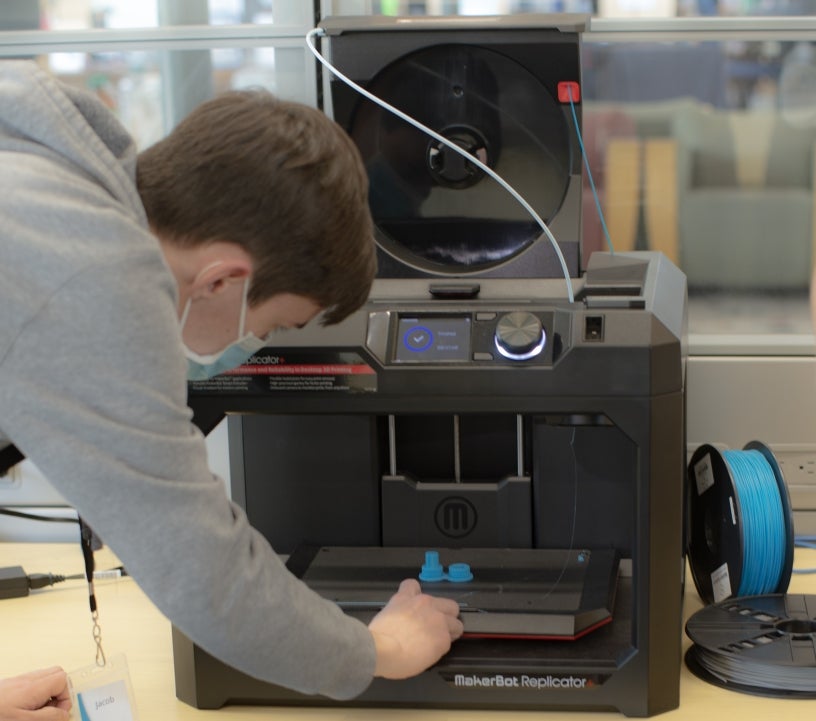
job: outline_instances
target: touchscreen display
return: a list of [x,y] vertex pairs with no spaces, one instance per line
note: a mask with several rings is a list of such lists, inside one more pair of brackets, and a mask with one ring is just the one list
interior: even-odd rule
[[416,362],[420,363],[454,361],[467,361],[470,357],[470,341],[471,321],[470,317],[400,317],[394,357],[397,362]]

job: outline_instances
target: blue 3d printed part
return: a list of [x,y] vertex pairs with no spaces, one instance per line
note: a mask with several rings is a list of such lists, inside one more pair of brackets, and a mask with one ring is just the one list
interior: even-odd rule
[[436,551],[425,551],[425,561],[419,574],[419,580],[427,582],[437,582],[446,580],[451,582],[458,583],[467,582],[473,580],[473,575],[469,564],[465,563],[455,563],[450,565],[446,574],[439,560],[439,553]]

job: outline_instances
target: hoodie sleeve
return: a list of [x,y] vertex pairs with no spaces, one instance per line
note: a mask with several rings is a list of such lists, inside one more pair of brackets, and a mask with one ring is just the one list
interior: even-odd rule
[[153,602],[179,629],[207,651],[250,676],[305,692],[345,700],[362,692],[371,681],[375,662],[374,641],[366,627],[317,595],[289,573],[263,536],[251,527],[243,511],[227,499],[222,482],[209,472],[203,436],[192,426],[186,400],[186,363],[180,341],[173,282],[156,248],[144,247],[72,274],[40,307],[0,357],[0,430],[23,450],[120,558]]

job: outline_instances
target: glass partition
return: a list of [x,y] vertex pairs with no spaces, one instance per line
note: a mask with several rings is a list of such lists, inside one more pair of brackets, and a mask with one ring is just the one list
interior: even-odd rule
[[94,92],[118,115],[142,148],[160,139],[195,106],[219,92],[251,86],[265,87],[284,98],[317,105],[316,65],[304,42],[305,33],[312,27],[314,11],[307,2],[276,2],[277,14],[270,14],[268,0],[182,2],[174,0],[135,5],[131,3],[88,0],[54,0],[48,3],[19,3],[15,1],[0,5],[0,58],[30,58],[64,82]]
[[[689,286],[689,330],[692,348],[724,344],[750,352],[813,353],[809,292],[814,253],[814,230],[816,139],[816,34],[793,37],[784,32],[763,31],[756,35],[714,27],[661,39],[661,33],[602,33],[602,23],[595,21],[583,47],[584,87],[583,127],[587,156],[595,164],[598,192],[615,249],[654,249],[663,251],[685,271]],[[583,212],[583,248],[586,255],[606,245],[594,204],[585,201]]]
[[[143,0],[136,2],[132,0],[42,0],[38,3],[31,0],[4,0],[0,15],[5,17],[5,27],[9,29],[40,28],[54,30],[145,28],[161,26],[198,24],[203,25],[272,24],[280,26],[310,24],[315,18],[314,3],[308,0]],[[9,25],[9,21],[15,22],[13,27]]]

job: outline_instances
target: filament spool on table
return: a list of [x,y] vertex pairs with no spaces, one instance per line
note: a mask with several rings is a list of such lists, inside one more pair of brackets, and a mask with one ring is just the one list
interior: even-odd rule
[[[688,467],[690,532],[688,554],[693,579],[700,597],[707,603],[717,603],[731,597],[785,592],[789,586],[793,563],[794,539],[793,519],[787,487],[778,464],[770,449],[760,442],[752,441],[741,451],[721,451],[708,444],[701,445],[693,455]],[[771,535],[770,540],[764,537],[764,532]]]

